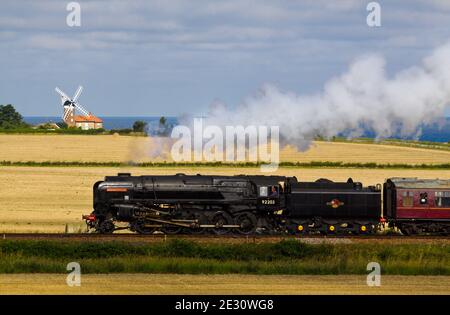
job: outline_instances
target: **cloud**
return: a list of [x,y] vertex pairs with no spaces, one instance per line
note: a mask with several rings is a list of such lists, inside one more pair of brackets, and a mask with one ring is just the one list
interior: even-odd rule
[[40,35],[33,35],[27,39],[27,45],[32,48],[43,49],[62,50],[66,50],[81,49],[82,43],[79,41],[74,40],[70,38],[57,36],[38,34]]
[[[143,100],[133,97],[134,114],[138,114],[150,107],[156,111],[178,113],[187,107],[197,110],[205,110],[209,102],[216,98],[237,103],[251,89],[265,82],[273,82],[298,93],[319,88],[327,77],[342,70],[358,54],[381,51],[388,61],[387,73],[417,62],[431,46],[437,45],[450,38],[449,13],[443,1],[412,0],[407,7],[402,1],[382,1],[382,28],[373,29],[366,25],[366,11],[364,2],[353,0],[334,1],[320,0],[295,1],[285,0],[266,1],[252,0],[234,0],[226,1],[142,0],[120,1],[82,0],[82,28],[73,28],[66,26],[67,2],[58,0],[20,1],[4,0],[0,13],[0,65],[5,77],[15,80],[0,79],[0,94],[11,102],[19,104],[26,113],[52,110],[53,94],[42,96],[41,92],[56,81],[64,81],[69,87],[85,81],[93,85],[94,96],[102,100],[98,86],[110,91],[114,96],[109,104],[99,101],[97,105],[100,111],[116,114],[133,114],[123,108],[122,102],[132,95],[146,95],[150,88],[153,92]],[[25,98],[16,86],[36,86],[36,91]],[[39,109],[28,104],[28,99],[41,98],[44,106]],[[123,77],[128,81],[126,86],[122,85]],[[148,106],[150,102],[159,105],[155,107]]]

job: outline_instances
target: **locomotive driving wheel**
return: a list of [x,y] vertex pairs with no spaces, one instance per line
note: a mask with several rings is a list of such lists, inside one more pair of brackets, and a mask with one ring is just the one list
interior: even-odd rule
[[171,235],[180,233],[182,231],[182,227],[174,225],[168,224],[164,224],[161,229],[165,234],[169,234]]
[[188,228],[184,228],[183,231],[184,233],[188,234],[192,234],[197,235],[204,234],[206,231],[207,230],[198,226],[204,224],[208,224],[208,218],[207,216],[202,214],[197,216],[194,214],[193,214],[189,216],[188,219],[193,220],[197,220],[197,226],[192,226]]
[[240,227],[236,229],[237,232],[241,234],[251,234],[255,232],[257,224],[257,219],[255,215],[253,213],[249,212],[242,212],[244,213],[240,213],[235,216],[235,224],[239,225]]
[[211,230],[216,234],[219,235],[227,234],[226,233],[230,232],[230,228],[223,227],[224,225],[228,225],[233,224],[233,221],[231,217],[228,213],[222,211],[218,211],[212,216],[209,223],[216,226]]
[[146,226],[146,222],[143,220],[138,220],[132,223],[132,230],[136,231],[138,234],[142,234],[146,235],[151,234],[156,230],[154,227],[150,227]]

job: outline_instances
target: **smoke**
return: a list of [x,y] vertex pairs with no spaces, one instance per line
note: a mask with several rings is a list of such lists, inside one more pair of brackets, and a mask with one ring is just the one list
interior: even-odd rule
[[211,107],[205,124],[222,126],[255,125],[279,126],[283,143],[293,145],[300,149],[306,149],[316,136],[328,138],[344,133],[351,137],[361,136],[366,129],[374,132],[379,139],[399,134],[403,137],[420,135],[421,126],[433,123],[437,118],[442,117],[446,106],[450,104],[450,43],[436,49],[422,61],[421,65],[408,68],[388,78],[385,68],[385,60],[377,55],[369,55],[361,57],[351,64],[346,72],[339,76],[330,80],[325,84],[322,92],[312,95],[301,95],[283,91],[272,85],[265,85],[256,95],[249,98],[235,110],[228,109],[224,104],[216,103]]

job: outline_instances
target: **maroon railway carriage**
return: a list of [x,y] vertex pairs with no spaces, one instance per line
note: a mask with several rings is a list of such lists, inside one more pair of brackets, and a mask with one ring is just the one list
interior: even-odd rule
[[390,226],[397,227],[406,235],[421,233],[437,233],[448,234],[450,231],[450,180],[406,178],[390,178],[384,183],[383,194],[384,216]]

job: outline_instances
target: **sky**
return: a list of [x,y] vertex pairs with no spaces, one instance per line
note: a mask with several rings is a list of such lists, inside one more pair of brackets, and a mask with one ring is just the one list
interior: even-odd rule
[[254,95],[264,84],[271,84],[281,89],[301,94],[320,93],[326,82],[344,72],[354,60],[368,54],[378,54],[385,58],[388,75],[417,64],[435,48],[450,41],[450,0],[377,1],[381,8],[381,27],[369,27],[366,22],[368,1],[360,0],[327,1],[323,0],[287,1],[239,0],[217,1],[194,0],[78,1],[81,8],[81,27],[69,27],[66,22],[68,1],[54,0],[1,0],[0,5],[0,104],[13,104],[23,116],[58,116],[63,113],[58,94],[53,90],[57,86],[71,96],[80,84],[85,88],[79,100],[86,109],[100,116],[177,116],[185,114],[204,115],[212,103],[222,102],[231,107],[238,107],[248,97]]

